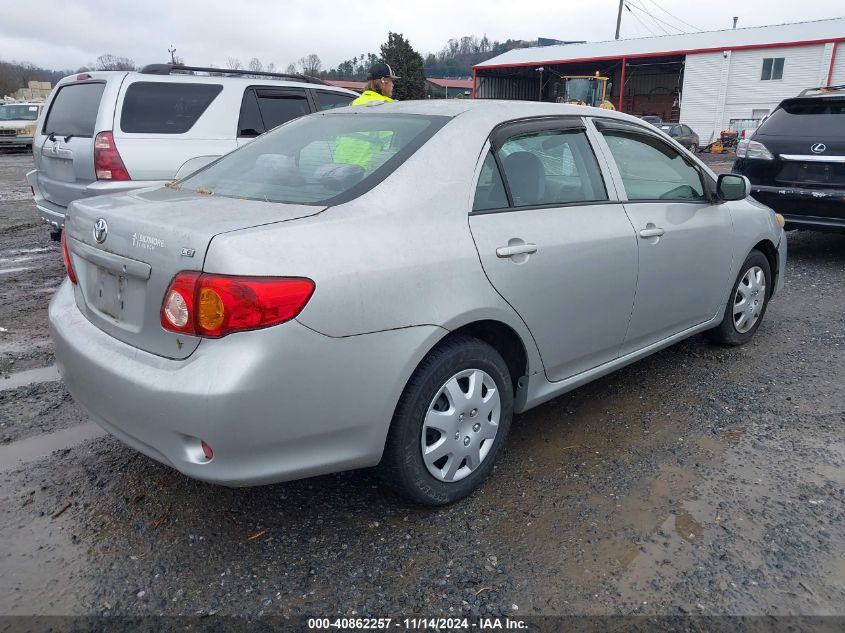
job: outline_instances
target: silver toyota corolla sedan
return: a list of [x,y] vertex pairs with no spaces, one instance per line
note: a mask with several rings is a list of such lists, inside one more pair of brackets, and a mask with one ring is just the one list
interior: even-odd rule
[[723,345],[745,344],[760,326],[769,299],[782,284],[787,243],[776,213],[747,197],[748,183],[741,175],[719,177],[659,130],[630,116],[604,110],[557,104],[458,100],[380,104],[321,113],[288,123],[173,185],[76,201],[69,209],[63,249],[68,275],[49,306],[57,357],[68,389],[99,424],[132,447],[195,478],[232,486],[263,484],[379,464],[385,483],[416,503],[445,504],[468,494],[488,476],[505,443],[512,416],[701,331]]

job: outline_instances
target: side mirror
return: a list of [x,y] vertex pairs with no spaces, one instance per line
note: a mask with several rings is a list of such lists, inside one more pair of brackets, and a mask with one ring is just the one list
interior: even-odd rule
[[735,174],[722,174],[718,176],[717,185],[717,194],[720,199],[724,201],[729,201],[742,200],[746,198],[750,190],[750,182],[747,177]]

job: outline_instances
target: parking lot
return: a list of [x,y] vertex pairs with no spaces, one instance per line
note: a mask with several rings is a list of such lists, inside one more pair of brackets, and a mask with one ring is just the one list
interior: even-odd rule
[[[29,153],[0,153],[0,567],[0,614],[458,615],[463,614],[844,614],[845,597],[845,235],[791,232],[785,285],[751,344],[737,348],[715,348],[699,335],[515,418],[508,446],[492,477],[472,497],[440,510],[409,506],[378,486],[372,472],[360,471],[252,489],[226,489],[191,480],[100,433],[65,391],[56,371],[45,311],[52,293],[64,277],[60,249],[36,214],[24,175],[33,165]],[[729,169],[730,161],[710,156],[716,169]]]

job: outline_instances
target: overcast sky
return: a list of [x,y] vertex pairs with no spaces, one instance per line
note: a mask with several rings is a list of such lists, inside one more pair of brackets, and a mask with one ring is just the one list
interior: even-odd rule
[[[404,34],[421,54],[438,51],[449,38],[485,34],[492,40],[548,38],[597,41],[613,39],[618,0],[429,0],[423,3],[404,0],[371,0],[351,2],[328,0],[107,0],[27,0],[13,3],[15,10],[4,10],[0,26],[0,60],[28,61],[52,69],[75,69],[106,53],[132,58],[137,65],[169,60],[168,48],[173,44],[187,64],[224,66],[228,57],[238,57],[245,66],[253,56],[282,69],[309,53],[318,53],[326,70],[355,55],[377,51],[390,30]],[[740,28],[845,16],[843,0],[656,0],[627,0],[640,9],[623,13],[621,34],[625,38],[642,37],[673,30],[648,16],[646,10],[659,19],[686,29],[713,30],[731,27],[731,17],[738,14]]]

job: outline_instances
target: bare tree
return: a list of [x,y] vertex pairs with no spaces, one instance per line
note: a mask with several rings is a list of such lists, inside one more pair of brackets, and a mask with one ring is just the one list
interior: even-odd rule
[[285,70],[286,75],[287,74],[296,74],[298,73],[297,68],[293,63],[289,63]]
[[265,70],[272,73],[277,72],[276,69],[275,64],[271,62],[267,66]]
[[228,57],[226,64],[226,68],[233,70],[238,70],[242,68],[241,62],[238,58]]
[[322,63],[318,55],[313,53],[300,59],[299,64],[302,74],[314,76],[319,74],[322,67]]
[[105,54],[98,57],[96,61],[93,65],[96,70],[135,70],[135,64],[133,60],[129,58],[116,56],[109,54]]
[[263,71],[263,65],[260,59],[253,57],[248,64],[248,69],[253,72],[259,73]]

